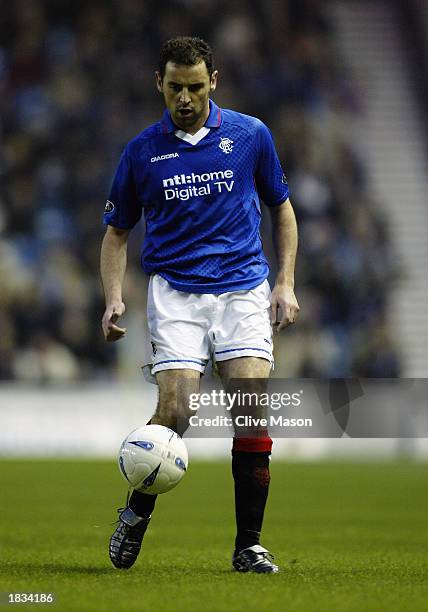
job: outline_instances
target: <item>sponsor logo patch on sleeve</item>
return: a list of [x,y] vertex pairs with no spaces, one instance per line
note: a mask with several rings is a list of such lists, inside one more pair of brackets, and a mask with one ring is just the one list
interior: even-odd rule
[[113,203],[109,200],[107,200],[104,210],[104,213],[109,213],[113,211],[115,207]]

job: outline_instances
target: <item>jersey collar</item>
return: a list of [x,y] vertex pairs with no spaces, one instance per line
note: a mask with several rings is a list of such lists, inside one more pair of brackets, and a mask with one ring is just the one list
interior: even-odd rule
[[[210,108],[210,113],[204,125],[208,128],[216,128],[220,127],[222,120],[222,115],[221,110],[210,98],[209,102]],[[173,122],[170,114],[167,108],[164,112],[161,122],[162,128],[163,133],[168,133],[175,132],[178,128]]]

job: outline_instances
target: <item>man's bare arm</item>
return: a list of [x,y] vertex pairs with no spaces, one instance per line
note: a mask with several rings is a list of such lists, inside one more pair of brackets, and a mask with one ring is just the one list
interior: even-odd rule
[[294,293],[294,273],[298,239],[297,224],[293,208],[289,199],[288,199],[279,206],[269,208],[271,214],[273,239],[278,263],[278,271],[271,299],[271,314],[273,324],[277,323],[278,317],[278,309],[281,309],[281,318],[276,331],[280,331],[296,320],[299,310],[299,306]]
[[127,242],[130,231],[116,228],[108,225],[101,247],[100,268],[102,283],[104,291],[106,306],[102,321],[102,327],[106,341],[115,341],[123,337],[126,332],[126,328],[122,328],[116,325],[117,320],[125,313],[125,306],[122,300],[122,288],[127,262]]

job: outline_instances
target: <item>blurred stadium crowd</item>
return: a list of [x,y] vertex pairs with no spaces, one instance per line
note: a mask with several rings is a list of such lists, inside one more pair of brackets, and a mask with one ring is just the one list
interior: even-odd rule
[[[122,147],[129,139],[160,117],[164,105],[155,89],[153,75],[161,43],[171,35],[188,34],[204,37],[213,45],[220,79],[215,99],[222,106],[261,117],[271,128],[288,178],[300,228],[300,248],[296,283],[301,309],[300,323],[278,340],[276,348],[276,376],[350,376],[391,377],[400,375],[399,359],[387,321],[388,302],[394,275],[386,218],[368,190],[364,160],[354,144],[355,117],[364,111],[364,92],[359,92],[336,54],[333,31],[319,1],[311,0],[264,1],[260,0],[132,0],[92,1],[19,0],[2,4],[0,30],[1,185],[0,200],[0,379],[43,382],[106,379],[116,376],[117,347],[105,344],[99,327],[104,305],[98,274],[99,248],[103,233],[102,216],[105,200]],[[131,235],[125,296],[128,312],[139,312],[143,323],[146,280],[137,261],[142,228]],[[264,244],[270,257],[269,219],[264,220]]]

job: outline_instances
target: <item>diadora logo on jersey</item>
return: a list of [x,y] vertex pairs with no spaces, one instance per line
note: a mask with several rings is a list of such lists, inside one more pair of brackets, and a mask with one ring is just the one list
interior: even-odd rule
[[179,156],[180,155],[176,152],[172,153],[171,153],[153,157],[150,159],[151,163],[166,160],[172,158],[178,158]]
[[113,211],[114,209],[114,204],[109,200],[107,200],[104,211],[105,213],[109,213]]
[[163,179],[164,194],[166,200],[177,199],[185,201],[194,196],[200,196],[209,195],[216,190],[218,193],[231,192],[235,181],[233,180],[234,172],[230,169],[211,172],[200,174],[192,173],[188,175],[182,174]]
[[233,142],[231,139],[227,138],[221,137],[219,147],[222,151],[226,154],[232,153],[233,149]]

